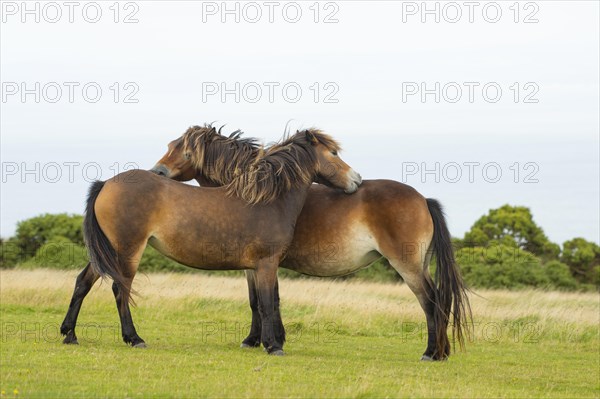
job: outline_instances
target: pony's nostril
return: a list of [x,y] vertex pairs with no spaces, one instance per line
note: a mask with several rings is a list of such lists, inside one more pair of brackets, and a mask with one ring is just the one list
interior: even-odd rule
[[163,170],[160,170],[156,172],[159,176],[165,176],[165,174]]

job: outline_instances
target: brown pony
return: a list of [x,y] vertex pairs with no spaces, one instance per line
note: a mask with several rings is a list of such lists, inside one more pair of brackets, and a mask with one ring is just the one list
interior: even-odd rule
[[[348,196],[337,190],[317,185],[311,187],[301,213],[297,220],[292,245],[279,266],[312,276],[342,276],[366,267],[382,257],[398,272],[416,296],[425,313],[428,327],[428,344],[421,360],[440,360],[449,357],[450,349],[447,328],[451,321],[454,335],[462,348],[471,316],[466,289],[455,260],[448,230],[441,206],[436,200],[425,198],[410,186],[392,180],[369,180],[363,182],[356,195]],[[204,165],[194,162],[194,148],[185,140],[180,139],[170,143],[168,153],[159,160],[153,171],[170,178],[180,180],[196,179],[200,185],[211,186],[226,185],[229,181],[232,171]],[[257,287],[257,276],[253,270],[247,270],[247,276],[252,316],[251,334],[242,342],[242,347],[255,347],[260,345],[261,331],[260,296]],[[434,253],[436,258],[435,283],[431,279],[428,267]],[[257,150],[254,143],[240,141],[239,145],[246,147],[246,153],[251,154]],[[280,309],[277,302],[274,309]],[[277,291],[274,299],[279,298]]]
[[[304,130],[267,149],[258,148],[258,156],[249,157],[245,163],[239,158],[239,171],[231,175],[232,181],[226,186],[217,188],[191,187],[143,170],[124,172],[105,182],[95,182],[90,189],[84,223],[84,235],[91,262],[78,277],[72,300],[61,330],[66,337],[64,343],[77,343],[75,324],[83,299],[99,276],[110,276],[113,280],[113,289],[120,317],[124,342],[136,347],[146,346],[135,330],[129,307],[132,281],[136,273],[141,256],[148,243],[165,255],[187,266],[211,270],[252,269],[256,277],[262,323],[260,340],[269,353],[280,355],[285,337],[282,323],[274,307],[277,268],[288,248],[293,237],[295,221],[301,210],[312,182],[316,179],[351,194],[356,191],[361,182],[361,177],[337,156],[338,144],[326,134]],[[229,143],[219,142],[224,145],[221,156],[233,155],[240,142],[231,137]],[[201,150],[202,144],[189,135],[183,138],[196,149],[195,157]],[[216,133],[212,128],[206,127],[210,137]],[[255,147],[250,140],[247,145]]]

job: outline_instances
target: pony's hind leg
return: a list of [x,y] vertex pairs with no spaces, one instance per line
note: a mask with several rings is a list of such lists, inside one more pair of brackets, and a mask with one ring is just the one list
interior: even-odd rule
[[96,281],[98,280],[99,276],[91,265],[91,263],[88,263],[81,273],[78,275],[69,308],[60,329],[62,335],[65,336],[63,343],[68,344],[79,344],[75,333],[75,328],[83,300],[89,292]]
[[274,330],[276,341],[284,345],[286,338],[285,329],[282,320],[280,310],[280,299],[279,295],[278,278],[275,283],[274,292]]
[[145,248],[147,239],[139,242],[121,246],[117,252],[117,257],[121,272],[120,278],[114,281],[112,287],[120,320],[123,341],[127,344],[137,348],[145,348],[146,345],[143,339],[138,335],[133,322],[130,308],[131,296],[133,292],[132,288],[132,284]]
[[[423,267],[423,263],[419,262],[409,262],[398,259],[390,259],[390,263],[401,276],[407,285],[417,298],[426,316],[427,332],[427,347],[420,360],[442,360],[448,357],[450,347],[449,342],[445,343],[443,349],[439,349],[438,337],[434,313],[436,304],[435,299],[436,297],[435,288],[427,269]],[[429,262],[431,256],[427,256],[426,262]]]
[[125,343],[137,348],[146,348],[145,342],[137,333],[132,318],[128,299],[131,292],[131,288],[133,277],[126,279],[125,284],[129,284],[123,287],[115,282],[113,282],[112,288],[120,318],[122,333],[122,338]]

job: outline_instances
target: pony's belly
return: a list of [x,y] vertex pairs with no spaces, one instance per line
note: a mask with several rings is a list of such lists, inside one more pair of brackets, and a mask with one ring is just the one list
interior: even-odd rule
[[372,251],[367,253],[364,252],[360,255],[351,253],[347,253],[343,256],[339,256],[334,260],[327,262],[318,257],[311,257],[289,258],[284,259],[280,266],[284,268],[292,270],[308,275],[320,277],[332,277],[348,275],[366,267],[382,257],[377,251]]
[[[217,211],[209,207],[196,212],[185,212],[176,215],[172,214],[161,216],[160,222],[155,224],[148,242],[161,253],[187,266],[210,270],[239,270],[255,268],[260,259],[273,259],[276,263],[293,237],[293,226],[268,219],[274,212],[265,212],[265,217],[250,217],[250,210],[233,207],[226,212]],[[197,204],[186,204],[190,208]],[[178,209],[185,209],[182,204]]]
[[240,270],[251,269],[255,267],[255,259],[263,257],[258,254],[270,250],[265,245],[246,243],[206,241],[197,241],[194,246],[181,241],[171,240],[162,240],[156,237],[152,237],[149,241],[149,244],[166,256],[184,265],[198,269],[211,270]]
[[295,240],[280,266],[292,270],[309,275],[325,277],[339,276],[349,274],[368,266],[382,256],[379,252],[373,235],[363,226],[353,229],[347,234],[330,237],[313,237],[310,241]]

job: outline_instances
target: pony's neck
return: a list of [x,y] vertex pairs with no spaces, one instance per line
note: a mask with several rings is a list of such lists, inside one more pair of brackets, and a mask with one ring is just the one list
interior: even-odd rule
[[194,178],[201,187],[219,187],[223,185],[217,183],[206,177],[201,173],[197,173],[197,174]]
[[[273,202],[279,202],[284,205],[289,214],[293,215],[297,218],[306,200],[309,190],[313,183],[312,181],[309,183],[305,184],[300,187],[294,188],[285,193]],[[200,173],[198,173],[194,178],[201,187],[221,187],[223,186],[209,179]]]
[[295,222],[299,215],[303,207],[309,192],[310,187],[314,183],[311,181],[308,183],[302,184],[301,186],[293,188],[283,194],[272,203],[279,203],[281,208],[285,209],[285,215]]

